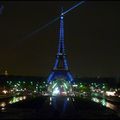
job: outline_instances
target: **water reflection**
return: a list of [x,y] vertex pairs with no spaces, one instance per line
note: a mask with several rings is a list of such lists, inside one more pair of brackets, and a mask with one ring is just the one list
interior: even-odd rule
[[19,96],[21,97],[13,97],[9,102],[9,104],[12,104],[26,99],[26,96],[21,96],[23,97]]
[[[73,96],[72,98],[69,97],[60,97],[62,98],[58,97],[50,97],[49,100],[49,105],[53,107],[54,109],[59,110],[63,112],[65,112],[69,102],[72,100],[74,102],[75,101]],[[118,107],[115,105],[107,101],[104,97],[102,98],[95,97],[91,97],[91,100],[102,105],[103,106],[104,106],[113,110],[116,111],[118,110]],[[62,104],[59,104],[60,103]]]
[[117,111],[118,110],[116,106],[112,104],[107,102],[106,104],[106,108],[107,107],[113,110]]
[[56,101],[57,101],[56,97],[51,97],[51,105],[56,109],[57,108]]
[[62,112],[65,112],[67,105],[67,104],[69,100],[69,98],[67,98],[67,101],[65,98],[63,108]]
[[6,104],[5,102],[1,102],[0,105],[1,111],[3,111],[7,108],[5,108]]
[[9,104],[12,104],[17,102],[22,101],[26,99],[26,96],[17,96],[19,97],[8,98],[10,99],[5,99],[5,100],[0,102],[0,107],[2,112],[6,110],[6,106]]
[[[66,109],[68,105],[68,103],[70,100],[70,98],[68,97],[50,97],[49,100],[49,105],[51,106],[56,110],[60,109],[60,111],[65,112]],[[58,104],[61,103],[60,105]]]
[[103,105],[103,106],[107,106],[106,107],[116,111],[117,109],[117,107],[113,104],[107,101],[106,100],[105,98],[101,99],[96,97],[92,97],[91,100],[97,103],[99,103]]

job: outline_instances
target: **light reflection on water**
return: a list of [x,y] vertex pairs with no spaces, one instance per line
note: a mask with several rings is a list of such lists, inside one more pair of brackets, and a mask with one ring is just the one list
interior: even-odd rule
[[[92,97],[91,100],[102,105],[103,106],[104,106],[113,110],[116,111],[118,110],[118,107],[115,105],[109,102],[104,98],[102,98]],[[49,100],[49,105],[54,107],[56,110],[57,106],[57,99],[59,98],[55,97],[50,97]],[[70,98],[68,97],[64,97],[63,104],[63,110],[64,112],[66,108],[69,101],[70,101]],[[71,98],[72,101],[74,102],[75,101],[74,98],[75,97]]]
[[[49,100],[49,105],[53,106],[53,108],[57,109],[58,107],[58,103],[57,105],[58,102],[56,101],[59,101],[59,98],[55,97],[50,97]],[[68,97],[63,97],[62,100],[63,98],[62,109],[61,107],[63,113],[64,112],[65,112],[66,109],[69,101],[70,101],[70,98]]]
[[100,99],[96,97],[92,97],[91,100],[97,103],[99,103],[103,105],[103,106],[107,106],[106,107],[116,111],[118,108],[113,104],[109,102],[107,102],[105,98],[101,99]]
[[4,101],[0,102],[0,105],[1,111],[5,111],[6,109],[6,105],[15,103],[21,101],[25,100],[26,98],[26,96],[21,96],[17,97],[14,97]]
[[21,96],[19,97],[13,97],[9,102],[9,104],[12,104],[26,99],[26,96]]
[[[0,107],[1,111],[5,111],[6,110],[6,106],[9,104],[13,104],[17,102],[22,101],[26,99],[26,96],[21,96],[17,97],[14,97],[10,99],[9,99],[6,101],[1,101],[0,103]],[[105,100],[107,99],[103,98],[91,97],[91,100],[97,103],[99,103],[106,107],[111,109],[115,111],[119,110],[117,109],[119,108],[115,105]],[[74,102],[75,101],[73,96],[72,98],[69,97],[63,97],[62,108],[61,108],[63,112],[65,111],[67,107],[69,102],[72,100]],[[58,108],[58,104],[57,104],[59,100],[59,98],[57,97],[49,97],[49,105],[54,107],[56,110]]]

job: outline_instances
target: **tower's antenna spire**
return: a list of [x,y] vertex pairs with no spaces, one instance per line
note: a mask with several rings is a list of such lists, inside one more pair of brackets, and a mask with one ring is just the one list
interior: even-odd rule
[[63,14],[63,7],[61,7],[61,17]]
[[64,19],[63,12],[63,7],[61,7],[60,20],[60,26],[59,37],[59,41],[58,54],[64,54],[64,22],[63,17]]

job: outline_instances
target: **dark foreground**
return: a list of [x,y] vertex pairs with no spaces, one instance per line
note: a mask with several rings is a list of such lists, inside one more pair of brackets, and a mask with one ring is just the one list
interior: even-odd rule
[[27,100],[22,101],[12,104],[7,105],[5,109],[6,110],[1,111],[0,114],[0,119],[119,119],[119,118],[115,112],[97,103],[80,98],[74,97],[49,97],[45,96],[47,97],[38,97],[30,99],[25,99]]

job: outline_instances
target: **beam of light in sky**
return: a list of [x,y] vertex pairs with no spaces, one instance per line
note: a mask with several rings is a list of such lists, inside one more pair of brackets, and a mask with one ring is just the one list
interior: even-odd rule
[[29,38],[40,31],[44,29],[56,21],[60,18],[60,16],[54,19],[48,23],[37,29],[32,32],[28,33],[28,34],[23,36],[23,37],[18,40],[17,39],[17,44],[14,46],[15,48],[19,46],[15,46],[18,45],[22,44],[23,41],[28,39],[29,41],[28,37]]
[[[55,22],[60,18],[60,16],[54,19],[48,23],[37,29],[32,32],[27,34],[26,36],[22,38],[20,42],[21,42],[26,39],[27,39],[33,35],[44,29]],[[64,15],[66,14],[80,5],[86,1],[82,1],[80,2],[67,10],[66,11],[61,14]]]
[[[60,16],[56,18],[43,26],[34,31],[28,35],[23,39],[25,39],[32,36],[34,34],[44,29],[56,21],[60,18]],[[63,15],[64,15],[70,11],[77,7],[83,3],[85,2],[83,1],[80,2],[74,6],[64,12],[63,11]]]
[[48,23],[44,25],[36,30],[32,32],[23,38],[26,39],[30,37],[34,34],[44,29],[59,19],[61,17],[58,17],[54,19]]
[[64,15],[75,8],[84,3],[86,1],[82,1],[80,2],[67,10],[66,11],[61,14]]

